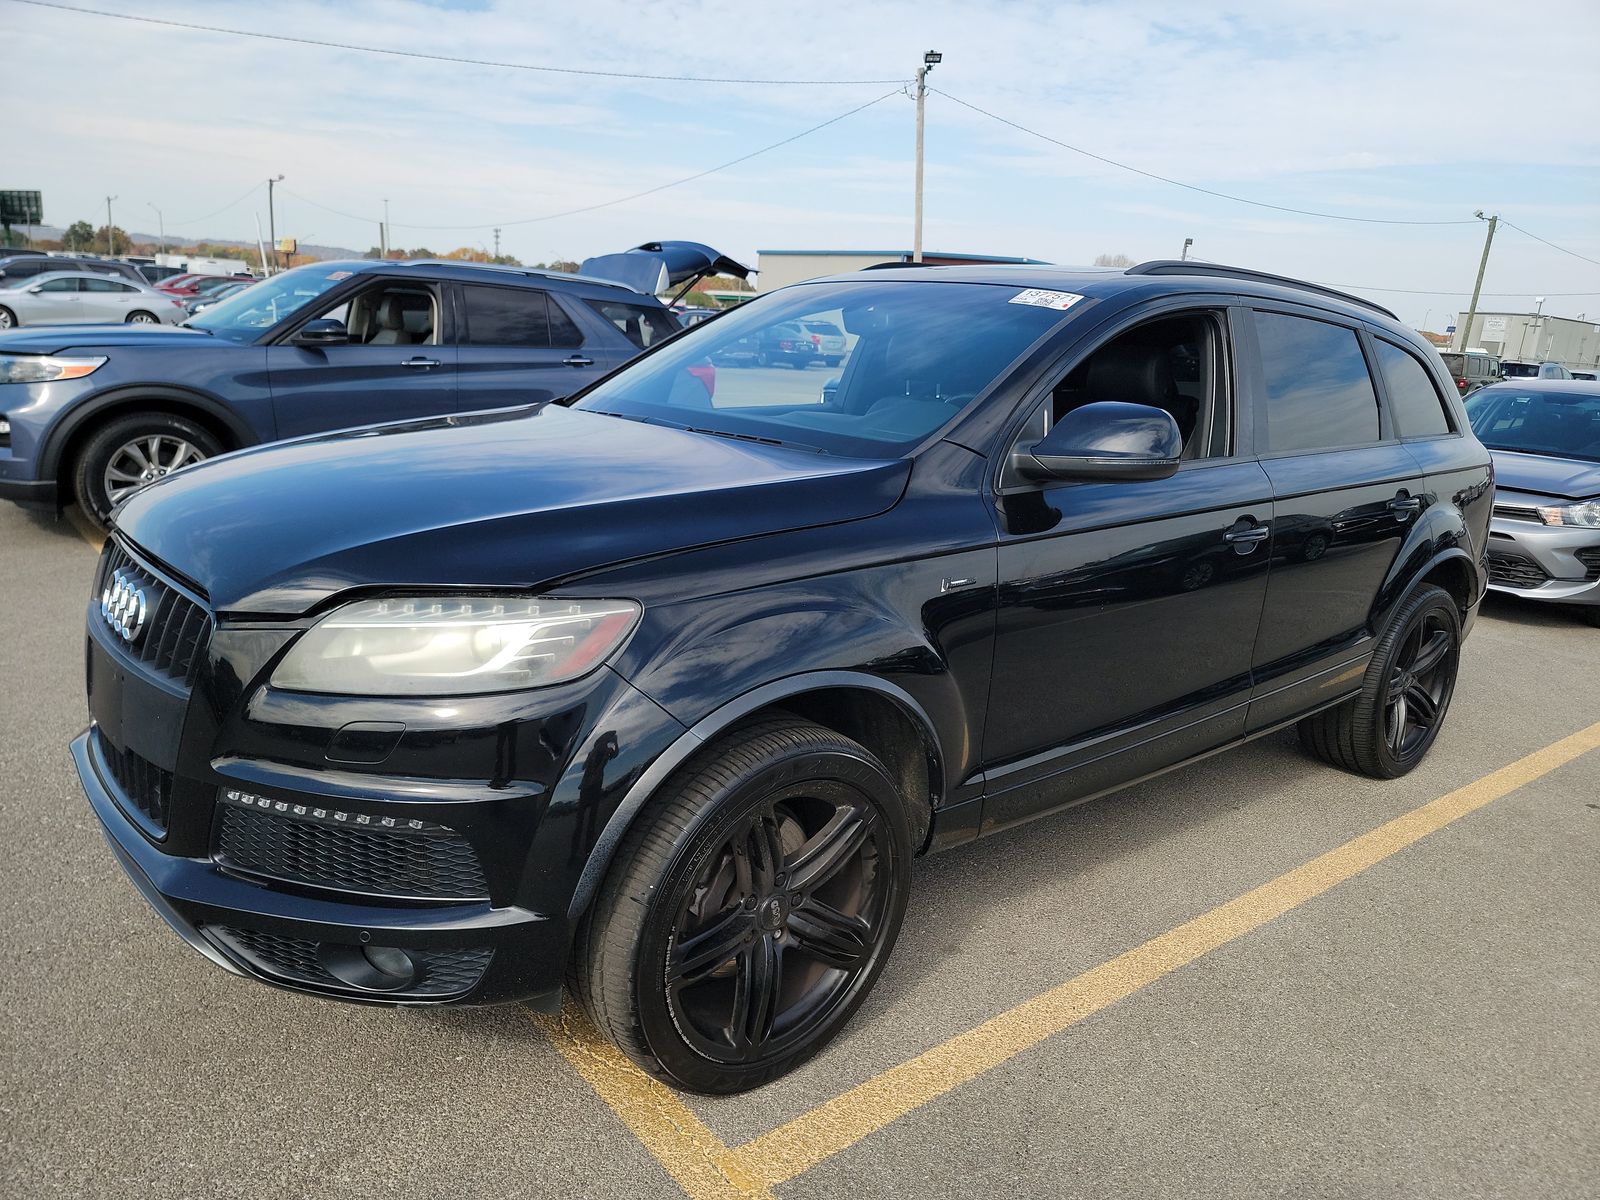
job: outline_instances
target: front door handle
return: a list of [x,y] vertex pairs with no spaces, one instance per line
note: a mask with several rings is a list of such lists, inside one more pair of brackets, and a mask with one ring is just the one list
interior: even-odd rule
[[563,364],[572,367],[585,367],[592,366],[594,360],[581,354],[574,354],[563,360]]
[[1242,547],[1240,553],[1247,553],[1257,544],[1270,538],[1270,528],[1264,525],[1242,526],[1237,525],[1224,532],[1223,541]]
[[400,365],[409,368],[431,368],[441,365],[439,360],[418,357],[414,357],[408,360],[404,360]]
[[1388,502],[1387,508],[1396,515],[1399,520],[1403,521],[1417,514],[1421,508],[1421,500],[1403,492]]

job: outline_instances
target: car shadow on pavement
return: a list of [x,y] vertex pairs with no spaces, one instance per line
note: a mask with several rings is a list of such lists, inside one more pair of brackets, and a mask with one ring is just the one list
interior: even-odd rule
[[1583,628],[1585,624],[1584,616],[1575,606],[1561,605],[1491,592],[1487,594],[1480,608],[1480,618],[1515,624],[1531,628]]

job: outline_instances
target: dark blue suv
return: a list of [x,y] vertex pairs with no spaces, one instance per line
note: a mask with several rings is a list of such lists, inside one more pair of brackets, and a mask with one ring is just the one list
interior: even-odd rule
[[445,261],[328,262],[301,267],[257,284],[192,318],[185,327],[58,326],[0,334],[0,498],[53,507],[75,500],[102,527],[114,507],[139,487],[182,467],[239,447],[353,426],[548,400],[574,392],[681,328],[650,289],[691,281],[710,270],[744,270],[738,264],[695,244],[668,242],[591,260],[584,265],[604,278]]

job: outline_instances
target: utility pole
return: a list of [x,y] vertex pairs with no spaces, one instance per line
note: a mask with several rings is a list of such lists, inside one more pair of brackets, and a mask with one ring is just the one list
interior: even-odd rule
[[495,227],[493,231],[494,239],[494,257],[497,261],[501,256],[500,248],[501,240],[501,227]]
[[106,199],[107,213],[107,257],[114,257],[114,240],[112,212],[112,202],[119,197],[107,195]]
[[1193,243],[1193,237],[1185,237],[1180,257],[1180,261],[1186,261],[1188,253]]
[[162,255],[166,254],[166,246],[164,232],[164,217],[161,210],[151,202],[147,202],[148,206],[150,207],[157,213],[158,219],[159,241]]
[[[1498,221],[1498,213],[1487,218],[1488,222],[1487,233],[1468,313],[1464,322],[1459,324],[1459,351],[1466,351],[1473,321],[1476,315],[1488,258]],[[1478,210],[1474,215],[1480,219],[1485,219],[1482,210]]]
[[912,262],[919,263],[923,262],[923,203],[924,181],[924,116],[927,75],[935,65],[942,61],[942,54],[935,51],[927,51],[924,56],[923,65],[916,72],[915,206]]
[[272,268],[263,263],[264,269],[269,275],[273,273],[273,268],[279,265],[277,259],[277,242],[275,228],[274,186],[285,178],[281,173],[274,177],[269,177],[267,181],[269,190],[269,240],[272,247]]
[[384,218],[380,243],[383,258],[387,260],[389,252],[388,234],[389,228],[389,200],[385,197],[382,202],[384,206]]

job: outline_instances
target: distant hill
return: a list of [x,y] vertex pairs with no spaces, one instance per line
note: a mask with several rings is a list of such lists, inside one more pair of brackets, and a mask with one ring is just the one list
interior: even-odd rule
[[[339,259],[361,259],[365,252],[347,247],[300,243],[297,253],[320,260]],[[169,238],[167,244],[178,247],[203,243],[214,246],[231,246],[254,249],[256,242],[237,239],[202,237]],[[31,236],[37,240],[60,240],[64,238],[65,228],[46,225],[31,226]],[[161,239],[158,233],[127,230],[129,237],[136,243],[159,244]],[[14,232],[21,232],[21,227],[14,227]]]

